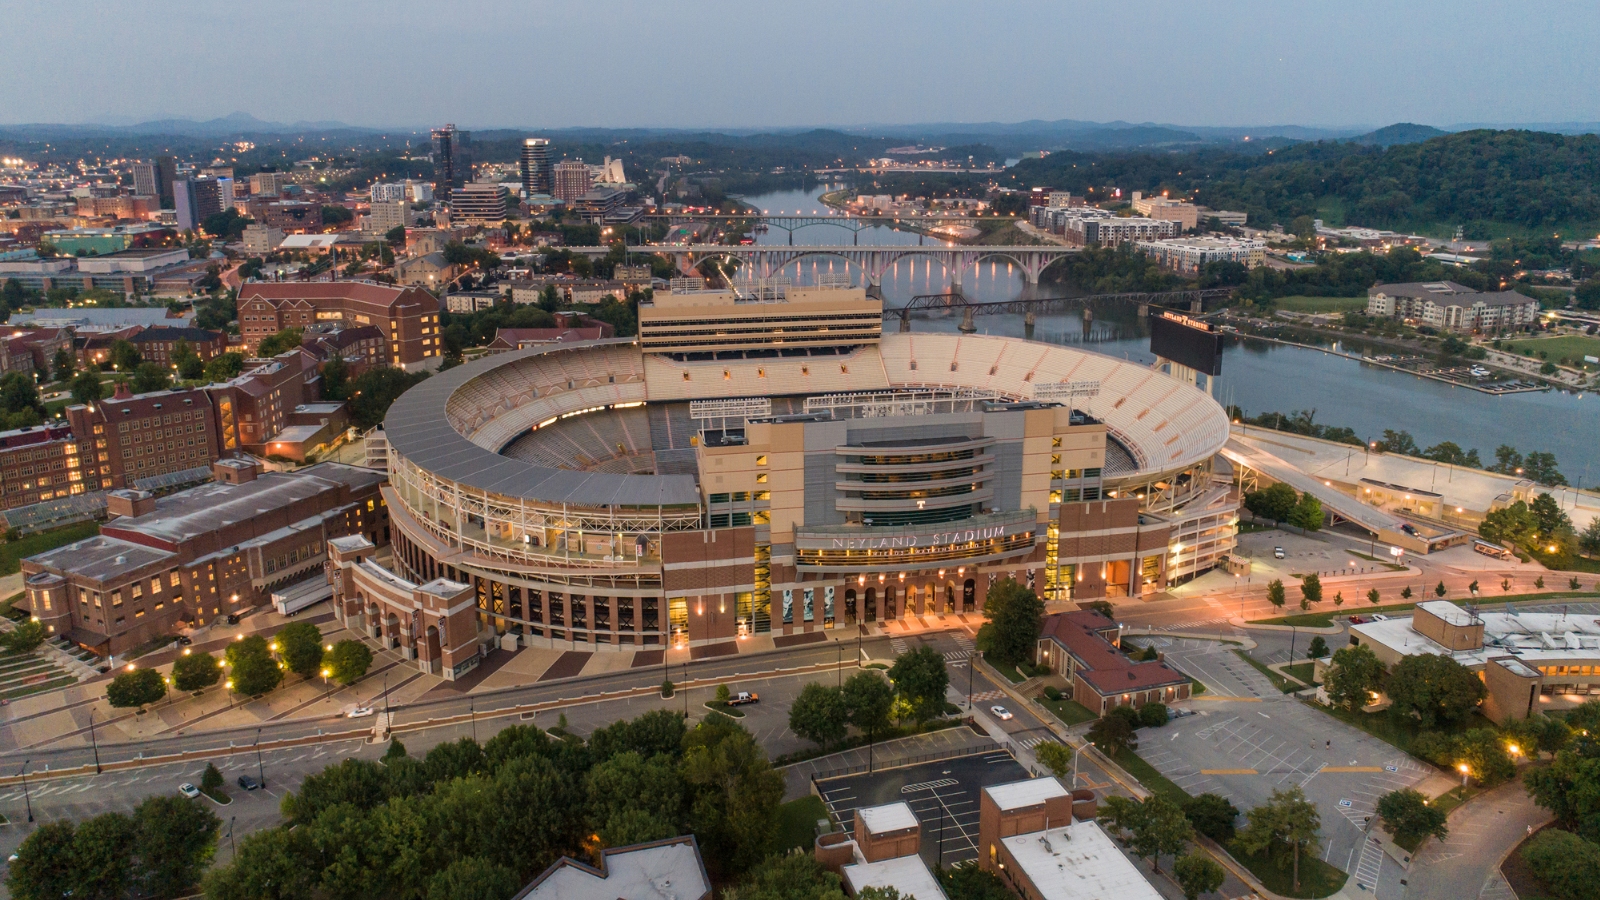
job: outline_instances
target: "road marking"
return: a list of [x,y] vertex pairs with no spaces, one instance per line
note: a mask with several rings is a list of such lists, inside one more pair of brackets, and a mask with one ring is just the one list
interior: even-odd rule
[[1326,766],[1321,769],[1322,772],[1331,773],[1371,773],[1384,771],[1383,767],[1371,766]]
[[1268,714],[1260,712],[1256,713],[1264,718],[1271,718]]
[[1262,702],[1262,698],[1256,697],[1248,697],[1228,695],[1222,695],[1206,694],[1189,698],[1195,701],[1236,702],[1257,703]]
[[1200,775],[1254,775],[1259,774],[1258,770],[1253,768],[1239,768],[1235,769],[1204,769],[1200,770]]

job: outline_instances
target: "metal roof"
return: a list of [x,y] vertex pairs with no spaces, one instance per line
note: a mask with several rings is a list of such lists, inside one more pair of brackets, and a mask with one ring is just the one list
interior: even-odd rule
[[383,423],[390,448],[418,466],[442,478],[491,493],[547,504],[568,504],[580,507],[620,507],[697,506],[701,498],[694,475],[651,475],[586,472],[546,467],[506,457],[474,444],[449,424],[444,415],[447,399],[466,382],[493,369],[513,365],[529,357],[586,347],[633,343],[629,338],[535,347],[490,356],[432,375],[394,401]]

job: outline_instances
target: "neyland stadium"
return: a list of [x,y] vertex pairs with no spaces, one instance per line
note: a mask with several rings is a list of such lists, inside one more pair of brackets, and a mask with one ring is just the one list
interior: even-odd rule
[[747,637],[768,635],[781,646],[838,627],[980,611],[992,582],[1011,576],[1053,601],[1083,601],[1157,591],[1220,564],[1233,547],[1238,499],[1213,462],[1229,435],[1226,413],[1181,365],[1158,369],[1064,346],[972,334],[883,333],[881,303],[857,287],[664,291],[640,308],[639,338],[530,348],[486,357],[431,377],[396,400],[386,419],[393,560],[380,568],[363,538],[335,540],[329,564],[340,616],[439,674],[454,678],[477,664],[483,645],[632,650],[688,647],[714,654]]

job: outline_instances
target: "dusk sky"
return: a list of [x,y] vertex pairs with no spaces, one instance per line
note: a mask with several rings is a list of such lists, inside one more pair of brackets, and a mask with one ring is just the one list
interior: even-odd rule
[[112,121],[126,123],[165,117],[208,119],[240,111],[273,121],[336,120],[363,126],[411,128],[451,121],[465,128],[595,126],[744,127],[1073,119],[1232,126],[1278,124],[1376,126],[1401,121],[1435,124],[1600,121],[1600,5],[1527,2],[1147,2],[1114,4],[926,2],[485,2],[481,0],[326,0],[319,2],[167,2],[7,5],[7,51],[0,55],[0,123]]

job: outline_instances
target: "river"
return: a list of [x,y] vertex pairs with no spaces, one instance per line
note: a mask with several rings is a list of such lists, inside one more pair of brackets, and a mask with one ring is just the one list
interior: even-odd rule
[[[1553,452],[1568,480],[1591,486],[1600,481],[1600,397],[1559,391],[1496,396],[1367,365],[1316,350],[1234,338],[1227,344],[1215,394],[1220,402],[1238,405],[1251,415],[1269,411],[1316,410],[1316,422],[1353,428],[1359,435],[1377,438],[1385,428],[1409,431],[1421,447],[1451,440],[1491,462],[1495,447],[1508,444],[1523,452]],[[1146,363],[1153,361],[1146,338],[1128,336],[1144,332],[1131,305],[1095,305],[1091,333],[1098,340],[1085,348]],[[903,262],[882,278],[883,295],[888,305],[900,305],[916,294],[940,293],[947,289],[943,272],[928,259]],[[1010,300],[1022,295],[1024,283],[1020,270],[1002,261],[985,261],[965,279],[966,294],[976,300]],[[828,212],[819,199],[824,190],[784,191],[742,198],[767,213],[814,214]],[[1039,314],[1035,330],[1035,339],[1081,341],[1084,320],[1076,312]],[[794,232],[795,245],[851,244],[852,232],[839,226],[815,225]],[[919,235],[880,225],[859,233],[861,245],[918,244]],[[980,332],[1021,337],[1025,331],[1021,315],[991,315],[975,319]],[[796,264],[785,272],[801,284],[821,273],[849,271],[845,263],[812,258]],[[955,331],[960,315],[935,315],[913,318],[913,330]],[[756,237],[759,244],[789,244],[788,233],[775,229]],[[1052,288],[1046,282],[1038,293],[1049,296]]]

